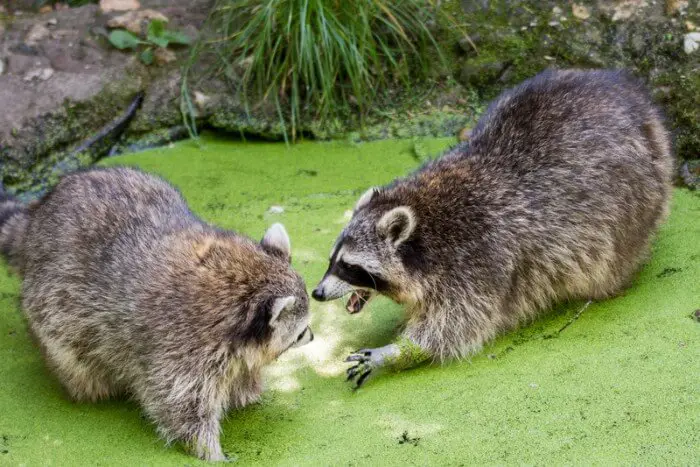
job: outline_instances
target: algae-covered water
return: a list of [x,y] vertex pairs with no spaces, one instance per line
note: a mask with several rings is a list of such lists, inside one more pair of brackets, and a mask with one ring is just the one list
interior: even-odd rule
[[[540,320],[500,338],[471,360],[375,376],[356,392],[344,381],[345,355],[353,349],[389,343],[402,319],[400,307],[378,298],[359,315],[348,316],[341,303],[312,304],[314,343],[286,354],[267,373],[267,389],[261,403],[231,414],[223,424],[222,443],[225,451],[242,465],[564,464],[697,464],[700,457],[700,324],[689,316],[700,307],[700,195],[677,189],[670,218],[654,246],[653,258],[624,296],[590,305],[575,321],[583,302],[560,305]],[[291,235],[294,263],[311,289],[324,272],[330,247],[358,196],[370,185],[384,183],[415,168],[426,154],[433,154],[453,140],[386,141],[371,143],[301,143],[289,148],[282,144],[234,142],[208,137],[201,147],[191,142],[107,160],[103,165],[134,165],[163,176],[179,187],[195,212],[208,221],[260,238],[269,224],[281,220]],[[200,463],[177,446],[167,448],[132,401],[115,401],[93,404],[71,404],[43,364],[39,352],[29,338],[19,310],[19,280],[0,265],[0,465],[190,465]]]

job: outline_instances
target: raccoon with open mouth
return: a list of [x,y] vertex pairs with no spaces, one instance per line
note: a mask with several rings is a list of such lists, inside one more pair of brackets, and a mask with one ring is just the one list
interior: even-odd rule
[[311,296],[323,302],[349,294],[348,312],[359,313],[374,294],[382,294],[406,307],[407,323],[399,341],[376,349],[362,349],[347,358],[356,364],[348,369],[348,378],[360,386],[374,368],[390,364],[410,366],[421,361],[464,357],[479,351],[485,342],[531,318],[556,302],[571,299],[599,300],[616,295],[628,285],[647,255],[651,239],[668,211],[673,164],[670,140],[661,116],[642,85],[632,77],[621,71],[547,70],[496,97],[475,127],[470,141],[459,145],[407,176],[384,187],[370,189],[357,201],[352,218],[340,234],[331,252],[329,268]]

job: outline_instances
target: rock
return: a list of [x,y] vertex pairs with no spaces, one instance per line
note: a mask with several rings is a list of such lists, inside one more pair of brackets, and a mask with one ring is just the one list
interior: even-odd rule
[[140,8],[140,4],[138,0],[100,0],[99,3],[100,10],[104,13],[115,11],[123,11],[136,10]]
[[0,75],[2,75],[4,73],[5,69],[5,63],[4,59],[0,58]]
[[49,79],[53,76],[54,72],[53,68],[38,68],[30,71],[22,78],[26,82],[37,80],[41,81],[45,81]]
[[689,161],[685,163],[680,167],[679,171],[679,175],[681,180],[683,184],[691,190],[696,190],[700,189],[700,160],[693,161]]
[[683,44],[685,53],[690,54],[696,51],[700,48],[700,32],[693,32],[685,34]]
[[42,68],[49,66],[49,62],[45,57],[30,56],[19,54],[11,54],[7,60],[7,65],[8,73],[19,75],[25,74],[27,72],[31,69]]
[[48,25],[46,26],[56,26],[58,24],[58,20],[56,18],[52,18],[48,20],[46,24]]
[[268,213],[273,214],[280,214],[284,212],[284,208],[280,206],[271,206],[268,211]]
[[614,22],[628,19],[635,15],[640,10],[647,5],[647,0],[618,0],[614,2],[610,2],[609,0],[598,0],[598,5],[601,11],[602,11],[609,15]]
[[48,28],[41,24],[35,24],[28,32],[25,38],[25,44],[31,47],[36,46],[40,42],[44,40],[49,38],[51,33]]
[[573,3],[572,6],[572,12],[573,16],[579,19],[584,20],[590,18],[591,14],[589,8],[584,5]]
[[480,34],[473,34],[475,35],[465,36],[459,40],[459,45],[462,51],[466,54],[470,55],[475,54],[478,49],[477,45],[480,39]]
[[563,10],[558,6],[554,6],[552,9],[552,15],[556,16],[560,16],[563,14]]
[[666,0],[665,5],[666,14],[670,15],[681,14],[685,13],[688,8],[689,4],[689,0]]
[[83,70],[86,63],[78,58],[78,54],[82,49],[82,47],[77,47],[57,41],[47,41],[42,47],[43,54],[49,61],[52,68],[57,71],[76,72]]
[[168,22],[168,18],[163,14],[155,10],[149,9],[143,9],[145,10],[131,11],[113,18],[106,23],[109,28],[123,28],[137,35],[145,35],[145,33],[148,23],[153,20]]
[[[178,98],[180,94],[179,65],[177,61],[163,66],[143,67],[136,53],[126,54],[117,51],[103,38],[92,32],[100,27],[107,36],[106,22],[114,16],[122,15],[127,11],[115,11],[106,16],[101,13],[97,0],[78,8],[56,9],[51,13],[39,15],[33,7],[36,3],[50,4],[48,0],[0,0],[0,5],[17,9],[19,3],[29,6],[22,17],[0,18],[0,40],[0,54],[5,69],[0,78],[0,178],[8,190],[25,193],[53,179],[52,167],[67,156],[63,153],[91,137],[120,112],[128,106],[137,92],[147,89],[146,98],[148,105],[141,108],[136,115],[141,118],[141,126],[128,137],[142,137],[182,123]],[[211,9],[211,0],[141,0],[145,8],[154,5],[181,28],[196,31],[201,27]],[[28,32],[38,23],[50,30],[48,38],[27,45]],[[200,90],[213,97],[212,105],[219,106],[216,96],[228,97],[225,90],[213,90],[211,85],[205,83]],[[244,115],[237,102],[231,97],[230,114]],[[271,128],[270,119],[259,122],[259,128]],[[171,78],[176,84],[172,87],[164,86]],[[54,18],[58,21],[56,26],[47,22]],[[132,120],[128,129],[136,128]],[[68,0],[58,0],[65,5]]]
[[467,84],[471,86],[478,86],[487,83],[493,83],[502,75],[503,71],[507,68],[508,64],[500,61],[494,61],[476,64],[468,62],[463,65],[460,72],[460,79],[463,84]]
[[9,50],[14,53],[21,54],[19,55],[35,56],[39,55],[39,51],[37,47],[28,45],[22,42],[9,47]]
[[648,43],[648,34],[646,34],[641,31],[634,31],[630,33],[628,39],[628,45],[631,55],[640,57],[644,55],[650,47]]
[[154,55],[155,63],[158,65],[163,65],[175,61],[177,58],[176,54],[172,51],[166,48],[159,47],[155,50]]
[[212,101],[211,97],[199,91],[194,91],[194,102],[197,107],[201,111],[205,110]]

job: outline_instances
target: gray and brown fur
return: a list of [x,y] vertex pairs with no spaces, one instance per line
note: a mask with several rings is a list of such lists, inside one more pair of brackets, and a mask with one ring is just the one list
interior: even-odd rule
[[[487,340],[533,317],[556,302],[569,299],[602,299],[616,295],[628,285],[647,256],[652,237],[668,211],[673,164],[670,140],[661,116],[641,84],[624,73],[612,71],[549,70],[500,95],[489,107],[472,132],[471,141],[455,147],[407,177],[381,188],[371,189],[358,201],[353,217],[337,239],[328,271],[312,295],[321,300],[337,298],[358,288],[375,290],[406,306],[408,318],[403,336],[437,360],[466,356],[478,351]],[[354,359],[380,365],[383,358],[371,360],[373,348]],[[397,349],[395,345],[388,355],[395,358]]]
[[55,189],[30,208],[6,197],[0,204],[0,249],[23,276],[22,303],[31,331],[41,346],[48,363],[74,401],[93,401],[127,393],[138,401],[168,441],[184,441],[201,459],[224,460],[219,440],[220,420],[228,408],[244,406],[260,398],[260,369],[290,347],[308,342],[313,337],[308,325],[308,299],[303,281],[290,265],[289,239],[282,225],[273,225],[261,242],[208,225],[193,215],[179,193],[164,180],[130,168],[92,170],[65,176]]

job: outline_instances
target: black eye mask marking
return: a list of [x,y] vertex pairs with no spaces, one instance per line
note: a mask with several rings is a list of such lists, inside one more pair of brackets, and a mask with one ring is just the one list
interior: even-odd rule
[[[231,335],[232,345],[236,347],[251,343],[261,343],[270,339],[273,331],[269,323],[275,298],[270,296],[256,307],[252,318],[248,324],[242,322],[236,325],[232,330]],[[252,297],[245,299],[250,301]]]
[[371,274],[360,266],[349,264],[342,260],[341,260],[333,266],[331,271],[340,279],[353,286],[360,287],[364,287],[376,290],[380,292],[387,290],[389,284],[382,278],[375,274]]

